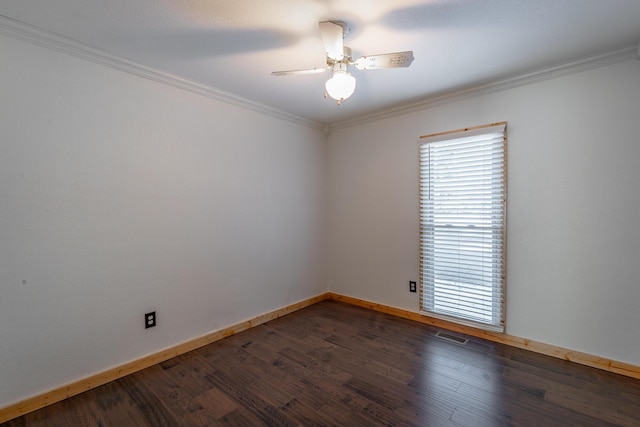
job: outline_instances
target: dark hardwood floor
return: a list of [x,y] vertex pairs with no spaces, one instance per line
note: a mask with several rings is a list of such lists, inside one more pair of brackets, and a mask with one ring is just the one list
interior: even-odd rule
[[410,426],[495,426],[499,425],[546,426],[640,426],[640,381],[471,337],[465,346],[435,338],[436,328],[338,302],[326,301],[225,339],[3,424],[7,426],[268,426],[295,425],[318,426]]

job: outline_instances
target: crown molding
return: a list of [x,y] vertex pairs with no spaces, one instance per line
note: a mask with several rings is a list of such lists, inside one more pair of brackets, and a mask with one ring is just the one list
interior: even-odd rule
[[593,69],[630,60],[640,59],[640,43],[568,63],[541,69],[495,82],[444,94],[434,97],[429,97],[420,101],[401,105],[344,121],[336,122],[329,126],[329,131],[341,129],[423,110],[437,106],[519,87]]
[[324,132],[327,137],[332,131],[419,111],[445,104],[502,91],[634,59],[640,59],[640,43],[568,63],[542,69],[487,84],[426,98],[420,101],[396,106],[347,120],[326,124],[306,118],[262,104],[187,78],[141,65],[52,32],[0,15],[0,34],[82,59],[130,74],[233,105]]
[[198,82],[184,77],[155,69],[124,59],[58,34],[0,15],[0,34],[22,41],[69,55],[127,73],[226,103],[237,106],[273,117],[318,130],[325,131],[326,124],[315,121],[268,106]]

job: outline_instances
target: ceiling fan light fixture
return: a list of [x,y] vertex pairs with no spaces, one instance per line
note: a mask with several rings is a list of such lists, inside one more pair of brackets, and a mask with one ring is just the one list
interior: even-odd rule
[[330,96],[340,104],[354,93],[356,85],[356,79],[347,71],[348,65],[353,65],[359,70],[368,70],[386,68],[405,68],[410,66],[414,59],[412,51],[406,51],[363,56],[354,61],[352,55],[352,51],[349,47],[344,45],[344,37],[349,31],[348,25],[342,21],[330,20],[318,22],[320,33],[325,49],[327,67],[298,70],[271,72],[275,76],[298,75],[305,75],[332,70],[331,78],[325,82],[325,90],[324,97]]
[[354,93],[356,85],[356,79],[351,74],[346,71],[346,64],[336,64],[331,78],[325,82],[325,87],[328,94],[339,103],[348,98]]

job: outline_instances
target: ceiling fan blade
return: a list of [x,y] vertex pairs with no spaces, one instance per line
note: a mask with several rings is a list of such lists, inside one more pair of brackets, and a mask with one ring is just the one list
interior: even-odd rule
[[322,68],[318,68],[299,70],[276,71],[272,72],[271,75],[276,76],[300,75],[319,74],[330,70],[332,67],[324,67]]
[[327,56],[332,59],[338,61],[342,60],[344,58],[343,35],[343,27],[340,25],[331,21],[323,21],[319,23],[320,34],[324,43]]
[[410,66],[414,59],[412,51],[406,51],[402,52],[399,52],[375,55],[359,57],[354,64],[358,69],[362,70],[386,68],[397,68]]

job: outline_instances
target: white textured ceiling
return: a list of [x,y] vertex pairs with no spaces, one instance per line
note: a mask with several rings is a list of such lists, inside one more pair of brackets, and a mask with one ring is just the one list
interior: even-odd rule
[[[91,47],[148,67],[187,78],[217,89],[321,123],[330,124],[360,117],[376,112],[520,75],[531,71],[555,66],[633,45],[640,41],[640,0],[245,0],[1,0],[0,15],[75,40]],[[410,68],[362,71],[350,68],[357,81],[356,93],[341,105],[322,97],[327,74],[281,77],[270,76],[271,71],[325,66],[324,50],[318,29],[318,20],[344,20],[351,27],[344,43],[352,48],[354,56],[409,50],[414,50],[415,60]]]

